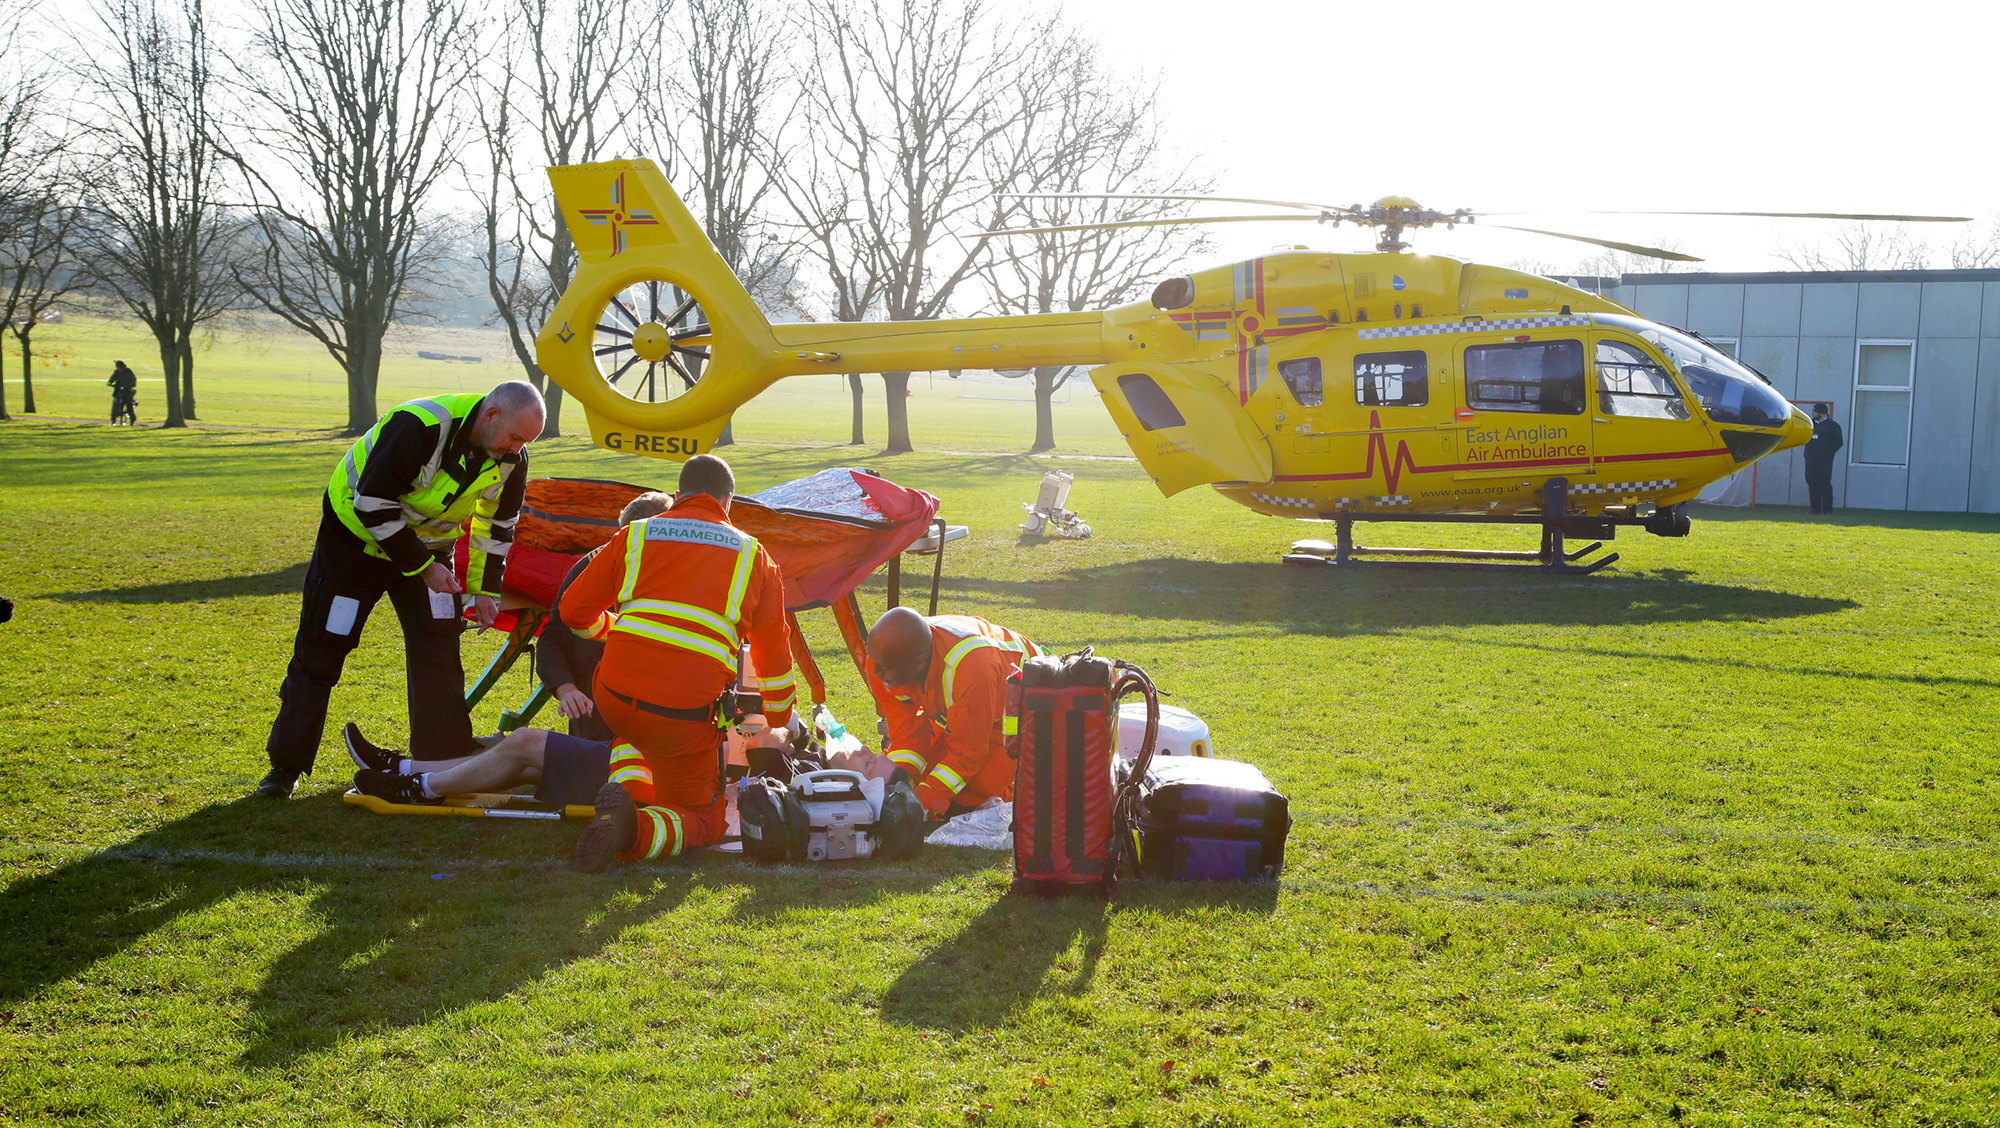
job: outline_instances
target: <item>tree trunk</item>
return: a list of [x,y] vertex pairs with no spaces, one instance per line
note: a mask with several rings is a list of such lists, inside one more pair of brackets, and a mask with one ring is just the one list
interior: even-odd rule
[[561,386],[551,379],[543,379],[543,390],[546,410],[545,423],[540,438],[559,438],[562,433],[560,423],[564,394]]
[[726,424],[713,445],[718,448],[726,446],[734,445],[735,441],[733,437],[733,418]]
[[191,341],[191,334],[182,334],[179,343],[179,350],[181,369],[181,400],[183,416],[187,421],[197,419],[192,375],[193,367]]
[[889,438],[885,453],[892,454],[907,453],[913,450],[908,427],[909,372],[882,373],[887,401],[888,414],[887,423]]
[[365,332],[349,334],[348,417],[346,437],[357,438],[367,434],[377,420],[375,385],[379,368],[380,340],[371,340]]
[[22,351],[22,373],[23,385],[22,408],[23,413],[37,413],[32,382],[32,350],[29,332],[16,332]]
[[162,428],[180,428],[186,426],[185,416],[182,408],[178,367],[180,355],[178,346],[170,334],[166,340],[159,342],[159,351],[165,378],[166,414]]
[[865,395],[860,374],[849,374],[848,379],[852,404],[852,425],[850,445],[860,445],[865,443],[864,422]]
[[1056,376],[1060,369],[1054,366],[1042,366],[1034,369],[1034,385],[1036,416],[1036,432],[1031,453],[1054,449],[1052,401]]
[[4,338],[0,336],[0,421],[6,421],[12,418],[7,412],[6,407],[4,384]]

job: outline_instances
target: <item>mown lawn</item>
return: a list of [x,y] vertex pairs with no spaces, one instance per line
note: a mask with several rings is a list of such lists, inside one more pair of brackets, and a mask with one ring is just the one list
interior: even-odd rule
[[[376,817],[340,804],[346,759],[332,742],[293,802],[251,802],[325,474],[342,445],[315,434],[158,432],[28,422],[0,427],[0,590],[20,603],[0,640],[0,1119],[144,1123],[499,1121],[766,1125],[1769,1124],[1981,1125],[2000,1121],[2000,817],[2000,686],[1991,639],[2000,518],[1761,509],[1699,522],[1691,539],[1621,538],[1622,562],[1594,578],[1285,569],[1277,550],[1312,528],[1254,516],[1201,491],[1164,501],[1129,463],[1067,463],[1094,540],[1019,544],[1014,529],[1043,469],[1033,459],[745,447],[729,453],[750,491],[829,465],[860,463],[936,493],[974,536],[947,559],[946,606],[995,618],[1045,641],[1133,658],[1213,726],[1220,752],[1257,762],[1292,799],[1296,822],[1282,881],[1230,889],[1129,881],[1113,905],[1025,903],[1007,895],[1004,854],[936,848],[910,864],[758,869],[714,854],[589,878],[564,863],[577,826]],[[393,736],[403,711],[394,617],[383,610],[335,696],[334,715]],[[535,469],[665,483],[673,468],[560,439],[536,448]],[[824,611],[806,615],[840,714],[865,731],[869,712]],[[1433,543],[1525,544],[1530,532],[1444,530]]]

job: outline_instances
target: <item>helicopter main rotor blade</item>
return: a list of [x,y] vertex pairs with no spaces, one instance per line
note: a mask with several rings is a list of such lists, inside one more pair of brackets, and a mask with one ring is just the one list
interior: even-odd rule
[[[1972,217],[1958,217],[1857,213],[1794,213],[1760,212],[1674,211],[1586,211],[1573,214],[1700,216],[1873,221],[1942,223],[1947,222],[1972,222]],[[1545,214],[1531,212],[1481,212],[1480,216],[1492,216]]]
[[1698,257],[1667,250],[1584,236],[1515,226],[1482,223],[1476,226],[1482,228],[1510,230],[1536,234],[1585,243],[1638,255],[1682,262],[1697,262],[1706,261]]
[[1036,234],[1211,223],[1294,221],[1319,221],[1320,217],[1311,215],[1264,215],[1260,216],[1231,216],[1141,220],[988,231],[978,233],[978,237]]
[[1161,194],[1030,193],[1003,193],[1001,198],[1096,200],[1164,200],[1202,202],[1225,202],[1284,207],[1313,211],[1324,211],[1353,214],[1352,208],[1344,206],[1266,199],[1197,195]]

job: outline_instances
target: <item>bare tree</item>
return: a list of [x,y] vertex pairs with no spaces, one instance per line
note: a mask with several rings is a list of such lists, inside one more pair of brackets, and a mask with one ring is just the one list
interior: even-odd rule
[[[478,109],[483,166],[479,174],[484,244],[479,254],[497,317],[505,325],[516,359],[547,400],[546,437],[560,434],[561,389],[546,378],[535,359],[532,337],[573,277],[578,257],[567,226],[557,207],[544,168],[601,160],[623,135],[634,106],[628,88],[648,86],[647,69],[668,0],[507,0],[500,10],[500,69],[484,82]],[[636,82],[628,71],[634,57],[642,61]]]
[[[747,288],[768,306],[781,303],[792,274],[785,245],[771,237],[760,213],[772,184],[765,170],[783,161],[771,152],[770,122],[784,82],[782,46],[784,41],[775,12],[766,0],[684,0],[676,38],[683,47],[674,67],[661,75],[661,97],[644,98],[646,136],[654,151],[671,154],[671,165],[715,249]],[[717,445],[733,442],[733,427],[725,427]],[[699,376],[700,356],[684,357]]]
[[[811,0],[800,18],[808,62],[798,123],[821,151],[801,172],[781,177],[776,185],[799,220],[804,243],[829,271],[840,319],[924,320],[941,316],[986,253],[986,240],[954,241],[949,232],[998,227],[1018,208],[999,193],[1020,182],[1032,156],[1017,126],[1054,105],[1060,77],[1079,60],[1079,39],[1053,18],[1002,19],[982,0]],[[912,450],[907,418],[908,372],[882,373],[887,397],[890,453]]]
[[[1171,160],[1163,140],[1161,123],[1150,113],[1157,91],[1147,87],[1127,92],[1090,57],[1067,73],[1053,109],[1023,123],[1026,143],[1033,156],[1020,190],[1034,193],[1199,194],[1213,189],[1213,177]],[[1184,259],[1211,248],[1212,237],[1199,227],[1137,227],[1014,236],[982,269],[1000,313],[1035,314],[1104,308],[1133,299]],[[1029,199],[1026,220],[1035,227],[1114,223],[1162,218],[1181,213],[1186,204],[1176,201],[1119,199]],[[1043,366],[1033,369],[1036,410],[1035,452],[1054,448],[1052,397],[1077,370],[1071,367]]]
[[202,0],[111,0],[97,12],[105,35],[89,72],[99,100],[94,133],[103,162],[89,197],[96,220],[89,250],[101,281],[149,328],[157,344],[166,383],[166,427],[179,427],[195,417],[192,338],[197,327],[230,308],[239,293],[227,259],[237,225],[219,199],[224,162],[216,143],[214,54]]
[[1951,269],[1989,269],[2000,266],[2000,213],[1990,213],[1983,224],[1967,228],[1947,248],[1947,259]]
[[1856,221],[1833,231],[1829,241],[1795,244],[1781,243],[1774,253],[1799,271],[1904,270],[1926,269],[1929,258],[1928,248],[1912,236],[1906,223],[1886,224]]
[[[49,128],[51,71],[49,57],[30,36],[32,7],[17,0],[0,0],[0,281],[18,281],[20,285],[0,285],[0,328],[14,325],[28,280],[13,268],[35,255],[31,232],[37,229],[54,196],[50,168],[64,146]],[[4,385],[4,349],[0,349],[0,420],[8,420]],[[31,383],[26,410],[33,411]]]
[[40,193],[16,200],[8,226],[0,234],[0,313],[5,313],[5,325],[22,348],[23,412],[36,413],[33,382],[33,334],[43,318],[62,298],[84,286],[87,280],[79,254],[86,219],[82,208],[65,200],[76,192],[75,182],[60,169],[42,184]]
[[364,434],[377,419],[376,395],[385,334],[403,310],[404,298],[442,249],[448,233],[426,222],[425,211],[461,144],[454,111],[473,71],[468,55],[475,30],[466,0],[254,0],[256,66],[246,70],[242,83],[249,109],[238,131],[251,143],[230,154],[254,196],[260,251],[238,277],[255,302],[320,342],[347,375],[347,434]]

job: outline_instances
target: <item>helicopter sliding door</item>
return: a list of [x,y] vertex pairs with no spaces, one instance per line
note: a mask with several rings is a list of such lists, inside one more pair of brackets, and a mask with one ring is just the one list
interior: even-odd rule
[[1348,482],[1338,487],[1341,494],[1369,507],[1433,509],[1451,508],[1456,499],[1451,476],[1456,461],[1450,424],[1453,403],[1437,358],[1420,347],[1391,347],[1408,343],[1383,341],[1381,349],[1356,353],[1344,371],[1331,372],[1327,381],[1330,462]]
[[1090,375],[1130,448],[1164,495],[1170,496],[1192,487],[1215,482],[1268,482],[1273,468],[1270,442],[1242,406],[1236,390],[1201,370],[1169,364],[1121,363],[1093,368]]
[[1586,377],[1585,342],[1579,338],[1534,339],[1522,333],[1470,341],[1461,347],[1465,420],[1457,484],[1462,502],[1470,506],[1507,507],[1537,504],[1542,484],[1555,475],[1567,479],[1574,488],[1592,480],[1592,440]]

